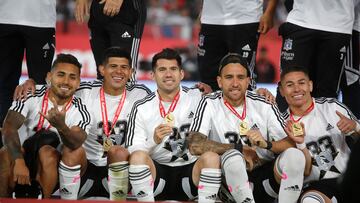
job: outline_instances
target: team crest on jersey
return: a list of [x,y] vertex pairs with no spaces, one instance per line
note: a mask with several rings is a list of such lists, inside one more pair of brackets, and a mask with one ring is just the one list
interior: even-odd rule
[[286,39],[284,43],[283,50],[284,50],[288,51],[292,49],[293,40],[288,38],[289,39]]

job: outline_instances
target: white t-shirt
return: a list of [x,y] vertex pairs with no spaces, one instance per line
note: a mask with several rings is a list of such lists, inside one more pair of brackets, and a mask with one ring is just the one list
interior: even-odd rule
[[[29,94],[26,100],[13,101],[12,106],[8,109],[22,114],[26,119],[23,125],[19,130],[19,134],[21,143],[36,133],[38,122],[39,124],[40,114],[38,113],[42,111],[42,105],[44,96],[48,88],[44,85],[36,85],[36,90],[34,95]],[[81,128],[86,131],[89,125],[90,121],[90,115],[85,105],[81,99],[74,96],[70,108],[66,111],[65,124],[70,127],[77,126]],[[48,103],[47,111],[54,107],[50,99],[49,98]],[[45,119],[42,127],[46,129],[49,125],[49,122]],[[56,132],[61,140],[59,135],[57,129],[52,126],[48,130]],[[60,110],[63,107],[59,107]]]
[[56,20],[56,0],[0,0],[0,23],[5,24],[22,25],[35,27],[48,28],[55,28]]
[[263,13],[263,0],[203,0],[203,5],[201,15],[201,23],[205,24],[220,25],[233,25],[259,22],[260,18]]
[[[190,154],[185,144],[185,137],[186,137],[197,105],[201,98],[201,92],[197,89],[191,89],[181,86],[179,99],[175,108],[172,114],[174,116],[175,120],[173,127],[173,132],[171,136],[166,136],[159,145],[155,143],[153,137],[155,128],[159,125],[164,123],[164,119],[160,113],[159,102],[160,102],[158,93],[153,93],[144,99],[137,102],[132,110],[129,123],[128,132],[126,140],[126,144],[130,153],[131,153],[137,150],[147,151],[153,160],[161,164],[172,166],[182,166],[194,162],[197,158]],[[167,102],[162,102],[166,113],[167,112],[171,104]]]
[[[240,123],[242,122],[224,103],[223,95],[221,91],[219,91],[204,97],[200,102],[193,121],[190,128],[190,131],[196,131],[208,136],[209,139],[222,143],[237,143],[239,138],[243,144],[249,144],[246,137],[242,135],[240,136]],[[277,141],[287,136],[284,130],[284,120],[277,106],[266,101],[264,97],[257,95],[255,92],[247,91],[245,100],[246,104],[246,116],[244,120],[247,123],[248,129],[259,130],[266,141]],[[264,160],[271,160],[275,157],[271,151],[257,147],[256,151],[259,157]],[[242,115],[244,107],[243,105],[234,109],[239,113],[237,114]]]
[[[90,162],[97,166],[107,166],[107,153],[104,153],[103,142],[107,137],[104,132],[100,99],[100,90],[102,86],[102,82],[98,80],[91,82],[82,82],[76,93],[76,95],[82,98],[88,108],[91,115],[91,123],[88,129],[88,136],[83,145],[85,149],[87,158]],[[127,132],[127,124],[130,112],[135,101],[142,99],[150,93],[150,91],[146,86],[135,84],[126,86],[126,97],[123,106],[116,123],[109,136],[114,145],[122,145]],[[123,95],[113,96],[104,93],[105,97],[108,120],[108,125],[112,127],[112,122],[117,108]]]
[[294,3],[293,8],[290,12],[287,18],[287,22],[295,24],[302,27],[319,30],[331,32],[350,34],[352,33],[352,31],[354,20],[354,0],[295,0]]
[[[351,119],[356,121],[356,118],[346,106],[335,99],[325,98],[314,98],[314,109],[308,114],[301,118],[300,122],[304,122],[305,132],[305,142],[309,150],[312,157],[312,171],[310,176],[305,179],[305,182],[322,179],[337,177],[345,171],[349,155],[350,155],[350,150],[346,143],[344,134],[338,129],[337,124],[340,119],[336,112],[337,111],[341,112],[342,114]],[[285,118],[290,120],[289,110],[283,114]],[[295,121],[300,118],[294,116]]]

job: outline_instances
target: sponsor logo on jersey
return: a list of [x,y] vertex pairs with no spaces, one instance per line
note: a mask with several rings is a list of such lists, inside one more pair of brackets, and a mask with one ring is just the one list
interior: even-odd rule
[[251,49],[249,45],[250,44],[247,44],[241,48],[243,49],[241,50],[246,51],[251,51]]
[[326,128],[326,131],[328,131],[334,128],[329,122]]
[[189,119],[193,118],[194,114],[192,111],[191,111],[189,115],[188,116]]

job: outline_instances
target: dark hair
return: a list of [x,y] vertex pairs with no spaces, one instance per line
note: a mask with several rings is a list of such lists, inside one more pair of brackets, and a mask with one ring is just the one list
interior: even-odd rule
[[283,69],[281,72],[280,76],[280,80],[281,82],[284,78],[286,74],[293,72],[303,72],[308,78],[309,76],[309,72],[307,68],[301,66],[295,65],[294,65]]
[[113,57],[126,58],[128,61],[131,68],[132,66],[132,59],[129,53],[129,52],[124,49],[120,47],[111,47],[107,49],[106,49],[104,53],[103,58],[102,64],[105,65],[108,63],[108,59],[111,57]]
[[218,75],[220,75],[223,68],[227,65],[231,63],[238,63],[243,66],[246,70],[247,74],[247,77],[250,77],[250,71],[246,59],[239,55],[240,54],[234,53],[228,53],[221,59],[218,71]]
[[175,59],[177,62],[179,67],[181,68],[182,62],[181,58],[179,54],[176,50],[168,48],[165,48],[160,52],[154,55],[154,57],[152,59],[152,70],[156,70],[155,69],[156,64],[159,59],[166,59],[170,60]]
[[51,71],[52,70],[60,63],[66,63],[71,64],[79,68],[79,73],[80,71],[82,66],[81,64],[76,57],[71,54],[67,54],[62,53],[58,54],[52,65]]

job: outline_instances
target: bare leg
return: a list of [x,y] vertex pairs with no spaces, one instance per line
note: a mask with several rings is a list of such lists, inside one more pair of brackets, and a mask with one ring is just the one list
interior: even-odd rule
[[58,165],[60,157],[59,153],[56,150],[56,149],[48,145],[44,145],[46,146],[41,147],[39,151],[39,164],[38,171],[36,179],[42,187],[43,193],[44,198],[50,198],[51,195],[58,181]]
[[10,192],[10,188],[9,188],[11,180],[10,182],[10,180],[12,172],[13,164],[11,164],[10,156],[7,150],[4,147],[0,149],[0,192],[0,197],[9,197]]

